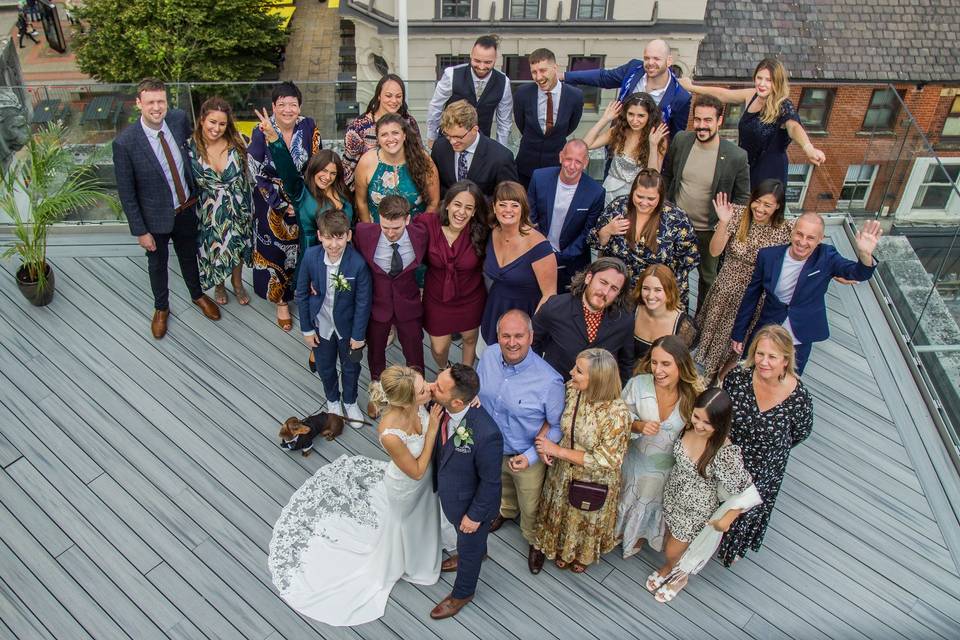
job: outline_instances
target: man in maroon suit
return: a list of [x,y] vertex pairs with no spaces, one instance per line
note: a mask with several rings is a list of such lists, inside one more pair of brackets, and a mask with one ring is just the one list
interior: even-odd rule
[[[422,262],[427,250],[427,233],[420,225],[410,225],[409,203],[403,196],[385,196],[379,206],[380,224],[358,222],[354,236],[354,244],[369,266],[373,277],[373,305],[367,331],[368,361],[371,378],[371,394],[386,366],[386,347],[391,326],[395,327],[407,365],[423,372],[424,364],[422,316],[423,310],[420,291],[414,273]],[[366,412],[375,419],[379,412],[375,404],[369,401]]]

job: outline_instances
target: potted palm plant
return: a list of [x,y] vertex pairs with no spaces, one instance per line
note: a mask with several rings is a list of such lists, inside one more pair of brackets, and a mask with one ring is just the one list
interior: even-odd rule
[[98,154],[93,154],[82,162],[78,162],[71,151],[64,146],[66,128],[60,123],[51,123],[32,136],[19,156],[14,159],[0,180],[0,207],[12,221],[14,241],[3,254],[5,258],[14,255],[20,256],[21,265],[16,273],[17,284],[24,296],[33,304],[39,306],[49,304],[54,295],[54,271],[46,260],[48,231],[51,224],[61,221],[72,212],[92,205],[99,201],[111,202],[92,166]]

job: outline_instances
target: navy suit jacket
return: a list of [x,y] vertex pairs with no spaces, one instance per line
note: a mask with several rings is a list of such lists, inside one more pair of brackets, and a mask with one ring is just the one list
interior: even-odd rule
[[[619,88],[617,99],[622,102],[634,92],[636,86],[645,75],[643,60],[635,59],[614,69],[598,69],[568,72],[564,72],[564,81],[569,83],[608,88]],[[680,86],[672,72],[668,71],[670,78],[667,88],[659,104],[664,120],[669,126],[671,141],[677,132],[685,130],[688,122],[691,100],[691,94]]]
[[756,266],[745,293],[735,321],[731,337],[735,342],[745,342],[746,333],[762,293],[766,295],[756,327],[760,328],[768,324],[782,324],[789,316],[791,328],[798,342],[804,344],[826,340],[829,336],[825,297],[830,282],[835,275],[849,280],[866,281],[872,276],[876,268],[876,259],[872,267],[844,258],[832,245],[820,244],[807,260],[802,268],[791,303],[787,305],[778,299],[774,293],[789,245],[782,245],[764,248],[759,251]]
[[[341,339],[351,338],[357,341],[364,341],[372,303],[372,284],[370,272],[362,256],[348,244],[341,259],[339,272],[347,279],[351,289],[334,292],[333,320],[337,333]],[[316,318],[320,311],[326,295],[327,281],[327,267],[324,261],[325,252],[323,246],[318,244],[307,249],[301,263],[295,297],[298,308],[300,327],[303,332],[317,331]],[[311,285],[317,294],[311,294]]]
[[[474,157],[471,162],[466,178],[474,182],[485,196],[492,198],[497,185],[504,181],[517,181],[518,177],[513,155],[508,148],[481,133]],[[430,156],[439,170],[441,198],[445,196],[448,189],[456,183],[455,152],[447,139],[441,135],[435,142]]]
[[581,90],[569,84],[563,85],[554,126],[549,135],[545,135],[538,118],[538,97],[539,87],[535,84],[523,84],[514,95],[514,118],[521,135],[521,140],[516,159],[518,174],[528,180],[536,169],[544,167],[559,166],[559,154],[566,142],[567,138],[578,127],[583,111],[583,94]]
[[501,431],[483,407],[474,407],[469,409],[460,424],[469,426],[475,444],[456,447],[452,437],[442,446],[442,434],[438,432],[434,451],[433,480],[445,517],[456,526],[465,514],[475,522],[491,522],[499,512],[501,496],[501,470],[503,455],[503,443]]
[[[571,277],[578,271],[591,263],[591,253],[586,241],[588,233],[595,225],[604,208],[605,190],[600,183],[584,173],[581,177],[562,226],[560,236],[560,251],[557,257],[559,266],[567,269],[567,276]],[[560,167],[548,167],[534,171],[528,189],[531,222],[544,236],[548,236],[553,215],[556,193],[560,172]]]
[[[154,153],[139,120],[123,129],[112,143],[114,165],[119,199],[133,235],[138,236],[148,233],[170,233],[174,225],[176,205],[165,177],[160,162]],[[192,129],[185,112],[178,109],[171,109],[164,120],[175,138],[176,147],[182,156],[188,194],[194,194],[194,185],[187,145]]]

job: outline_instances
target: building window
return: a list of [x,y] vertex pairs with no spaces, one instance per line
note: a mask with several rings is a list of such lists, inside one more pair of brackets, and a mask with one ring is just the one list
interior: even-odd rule
[[472,18],[472,8],[473,0],[440,0],[440,18]]
[[463,55],[436,55],[437,62],[436,73],[438,82],[442,76],[445,69],[449,67],[471,62],[468,53]]
[[[604,65],[605,56],[574,56],[570,55],[568,59],[568,71],[577,71],[595,69],[602,69]],[[598,112],[601,94],[600,87],[581,86],[584,98],[584,105],[583,107],[585,111]]]
[[737,130],[739,122],[743,113],[744,105],[743,103],[738,103],[736,104],[728,104],[724,105],[724,110],[722,128],[724,130]]
[[800,98],[798,112],[805,127],[809,130],[825,131],[834,94],[833,89],[811,88],[803,88]]
[[798,208],[802,207],[811,174],[811,165],[807,164],[789,164],[788,169],[787,182],[785,198],[788,205],[792,205]]
[[960,96],[956,96],[953,100],[949,113],[947,115],[942,132],[942,136],[947,137],[960,137]]
[[503,55],[503,72],[511,82],[511,89],[514,93],[521,82],[533,80],[527,55]]
[[878,89],[873,92],[861,129],[869,131],[892,131],[899,112],[899,101],[897,96],[894,92],[887,89]]
[[877,170],[877,165],[865,164],[861,165],[849,165],[841,190],[840,197],[836,205],[838,209],[862,209],[866,207]]
[[541,17],[540,10],[541,0],[509,0],[508,6],[508,19],[537,19]]
[[576,18],[581,20],[604,19],[607,17],[607,10],[608,0],[579,0],[577,5]]
[[960,185],[960,164],[950,164],[942,167],[939,163],[933,161],[927,168],[914,200],[913,209],[940,210],[947,210],[949,205],[958,202],[954,192]]

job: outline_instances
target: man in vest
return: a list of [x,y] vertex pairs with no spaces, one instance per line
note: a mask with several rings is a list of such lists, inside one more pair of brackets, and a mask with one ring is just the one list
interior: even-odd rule
[[[496,36],[486,35],[477,39],[471,51],[469,63],[446,68],[438,82],[428,109],[427,126],[427,143],[431,148],[439,133],[441,115],[446,106],[458,100],[465,100],[477,109],[479,129],[485,136],[494,138],[503,145],[507,144],[512,125],[513,100],[509,81],[504,74],[494,68],[497,56],[498,40]],[[496,134],[491,133],[496,123]]]

